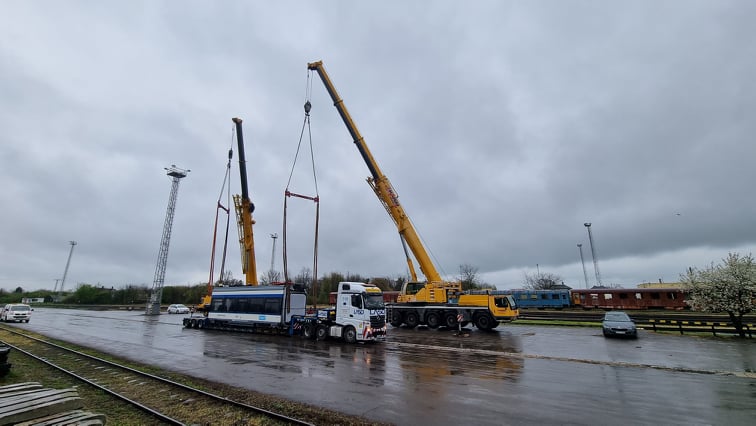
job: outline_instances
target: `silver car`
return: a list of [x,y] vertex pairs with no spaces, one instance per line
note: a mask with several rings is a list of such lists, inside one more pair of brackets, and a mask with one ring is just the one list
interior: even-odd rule
[[605,337],[616,336],[624,336],[632,338],[637,338],[637,329],[635,324],[631,318],[623,311],[611,311],[606,313],[602,321],[603,334]]

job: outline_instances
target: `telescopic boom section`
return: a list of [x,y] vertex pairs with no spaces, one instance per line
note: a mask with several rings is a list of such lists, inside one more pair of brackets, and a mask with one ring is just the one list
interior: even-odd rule
[[252,217],[254,206],[249,197],[246,168],[246,164],[242,126],[242,119],[238,118],[232,119],[236,126],[236,131],[239,155],[239,165],[242,196],[234,196],[234,200],[235,204],[239,229],[239,235],[242,263],[242,270],[245,275],[245,284],[254,286],[258,285],[254,248],[253,229],[253,225],[255,222]]
[[[442,284],[442,280],[439,274],[422,244],[409,218],[399,202],[397,194],[389,180],[381,171],[345,106],[343,101],[339,96],[323,66],[322,61],[308,63],[308,69],[318,73],[342,119],[351,135],[355,144],[371,174],[367,180],[397,226],[399,234],[408,245],[418,263],[422,273],[425,277],[429,284]],[[414,272],[410,262],[410,270]]]

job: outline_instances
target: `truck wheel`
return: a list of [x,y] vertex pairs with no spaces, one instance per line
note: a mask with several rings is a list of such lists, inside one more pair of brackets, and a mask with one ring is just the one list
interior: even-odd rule
[[204,329],[205,323],[204,319],[199,319],[197,322],[197,328],[200,329]]
[[304,338],[311,339],[315,337],[314,327],[313,324],[312,324],[308,322],[303,325],[302,330],[302,334]]
[[415,312],[408,312],[406,316],[405,322],[408,328],[416,328],[419,324],[419,318],[417,313]]
[[441,324],[441,319],[439,314],[435,312],[430,312],[426,317],[426,322],[429,328],[434,329],[438,328]]
[[393,312],[392,310],[392,315],[390,320],[390,324],[394,327],[400,327],[404,321],[403,318],[401,311],[395,310]]
[[346,342],[350,344],[356,343],[357,339],[357,334],[355,328],[351,326],[347,326],[344,330],[343,333],[343,337]]
[[326,326],[324,325],[319,325],[316,329],[315,333],[316,339],[320,341],[325,340],[328,335],[328,330]]

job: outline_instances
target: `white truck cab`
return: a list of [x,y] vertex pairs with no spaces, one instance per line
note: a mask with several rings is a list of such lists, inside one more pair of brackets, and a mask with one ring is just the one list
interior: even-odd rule
[[[385,337],[386,329],[384,298],[381,289],[374,285],[358,282],[339,282],[335,313],[329,309],[317,312],[320,318],[334,314],[335,318],[331,318],[335,324],[332,326],[329,334],[340,338],[342,330],[354,330],[356,341],[374,340]],[[352,340],[352,336],[342,336],[348,341]]]

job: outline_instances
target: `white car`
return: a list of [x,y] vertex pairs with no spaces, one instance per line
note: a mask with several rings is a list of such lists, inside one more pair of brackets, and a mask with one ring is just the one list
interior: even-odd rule
[[190,309],[186,306],[182,304],[172,304],[168,307],[167,312],[170,314],[186,314],[190,313]]
[[7,304],[2,308],[2,312],[0,312],[0,320],[6,322],[12,321],[29,322],[31,316],[32,310],[30,306],[26,304]]

